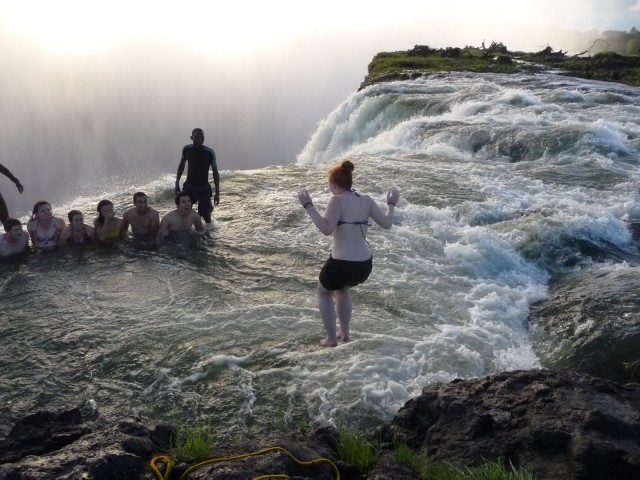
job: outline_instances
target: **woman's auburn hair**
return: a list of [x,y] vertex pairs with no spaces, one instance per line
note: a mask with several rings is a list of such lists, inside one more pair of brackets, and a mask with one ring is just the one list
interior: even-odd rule
[[352,173],[354,169],[353,163],[348,160],[341,161],[341,163],[334,166],[329,170],[328,175],[329,181],[336,184],[338,187],[343,188],[350,189],[352,185]]

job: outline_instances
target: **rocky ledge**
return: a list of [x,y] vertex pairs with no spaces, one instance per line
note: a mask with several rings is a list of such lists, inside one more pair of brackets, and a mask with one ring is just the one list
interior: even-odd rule
[[[401,442],[416,450],[425,451],[431,458],[463,466],[501,460],[532,471],[538,480],[640,480],[640,383],[622,384],[578,373],[562,373],[546,370],[508,372],[481,378],[426,386],[420,396],[407,402],[391,422],[371,435],[382,440],[380,460],[372,471],[366,474],[338,460],[334,447],[339,435],[331,426],[318,428],[306,439],[272,437],[227,447],[215,456],[226,457],[256,451],[276,445],[286,449],[293,457],[305,461],[321,458],[332,460],[340,471],[341,479],[395,480],[416,479],[415,474],[395,460],[392,446]],[[156,478],[149,466],[150,459],[168,450],[173,429],[167,425],[147,425],[131,420],[122,421],[106,419],[88,404],[62,412],[36,412],[19,421],[0,445],[0,480],[107,479],[136,480]],[[285,474],[294,479],[332,480],[337,476],[328,462],[303,467],[281,450],[232,462],[213,463],[188,474],[188,479],[233,480],[272,474]],[[178,479],[188,466],[178,465],[170,477]]]

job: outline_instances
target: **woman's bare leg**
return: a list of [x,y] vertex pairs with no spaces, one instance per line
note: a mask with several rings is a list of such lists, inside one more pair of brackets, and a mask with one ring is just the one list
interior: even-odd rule
[[349,287],[335,291],[335,295],[337,311],[337,316],[339,320],[340,328],[339,337],[344,341],[350,341],[350,331],[349,326],[352,313],[352,301]]
[[318,281],[318,305],[323,324],[327,335],[325,339],[321,340],[320,344],[323,346],[337,346],[336,329],[336,314],[332,294],[332,292],[327,290]]

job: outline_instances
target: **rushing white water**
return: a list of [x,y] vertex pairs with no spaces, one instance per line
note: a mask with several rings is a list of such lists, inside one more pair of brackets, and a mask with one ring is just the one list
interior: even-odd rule
[[[597,251],[604,268],[632,268],[639,256],[626,223],[637,216],[640,91],[635,88],[548,75],[522,76],[443,74],[413,81],[380,84],[351,95],[321,123],[294,164],[251,170],[221,170],[221,202],[214,214],[218,228],[206,236],[150,251],[127,245],[106,249],[68,250],[30,256],[0,263],[1,336],[4,346],[0,354],[0,433],[6,433],[15,419],[33,408],[67,407],[91,398],[105,412],[187,422],[211,416],[221,435],[242,435],[312,421],[368,426],[388,419],[426,384],[541,365],[527,320],[532,304],[546,297],[550,280],[596,262],[588,252]],[[396,185],[402,192],[393,229],[371,228],[368,237],[375,258],[371,279],[354,290],[353,341],[329,350],[317,346],[323,332],[316,306],[316,276],[330,249],[330,240],[315,229],[294,196],[300,188],[308,187],[320,211],[327,203],[326,170],[343,157],[354,161],[355,188],[383,202],[386,189]],[[113,199],[119,214],[130,205],[132,192],[144,190],[162,214],[172,209],[173,172],[152,173],[147,180],[115,182],[111,191],[79,197],[71,194],[53,209],[61,216],[78,207],[91,219],[97,203],[103,196]]]

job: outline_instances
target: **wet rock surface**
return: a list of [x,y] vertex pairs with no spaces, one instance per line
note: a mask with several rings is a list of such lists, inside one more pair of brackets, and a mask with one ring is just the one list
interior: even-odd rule
[[155,452],[168,449],[173,431],[170,426],[162,424],[149,428],[132,420],[110,422],[101,416],[90,404],[60,412],[39,411],[29,415],[19,421],[0,444],[0,480],[95,479],[137,479],[147,470],[146,461]]
[[534,307],[529,318],[534,328],[536,352],[546,368],[564,371],[575,371],[626,383],[634,378],[625,368],[624,364],[640,359],[640,269],[632,268],[603,270],[596,266],[591,269],[585,269],[578,274],[566,278],[552,288],[549,298]]
[[509,372],[471,380],[457,380],[447,384],[426,386],[420,396],[407,402],[389,425],[383,428],[383,437],[388,444],[403,442],[415,449],[423,449],[436,460],[447,461],[461,466],[479,464],[484,460],[509,462],[533,472],[537,479],[556,480],[631,480],[640,478],[640,384],[621,385],[611,381],[576,373],[561,373],[545,370]]
[[[215,449],[215,457],[238,457],[231,461],[222,461],[203,465],[188,474],[187,479],[228,480],[254,478],[261,475],[286,475],[294,479],[331,480],[337,477],[331,462],[338,468],[342,479],[405,480],[418,478],[410,469],[395,459],[392,447],[400,441],[417,450],[425,451],[435,460],[470,466],[497,459],[532,470],[538,480],[628,480],[640,478],[640,384],[621,385],[611,381],[576,373],[562,373],[545,370],[509,372],[482,378],[426,386],[420,396],[407,402],[391,422],[372,434],[371,440],[382,439],[382,452],[373,470],[366,473],[339,460],[335,448],[339,435],[333,427],[318,427],[305,438],[289,438],[272,436]],[[36,412],[20,420],[0,445],[0,480],[96,479],[145,480],[157,478],[149,466],[149,460],[169,450],[174,429],[164,424],[150,426],[134,420],[108,420],[89,405],[60,412]],[[179,478],[191,465],[174,465],[170,478]],[[164,473],[164,462],[155,463]]]

